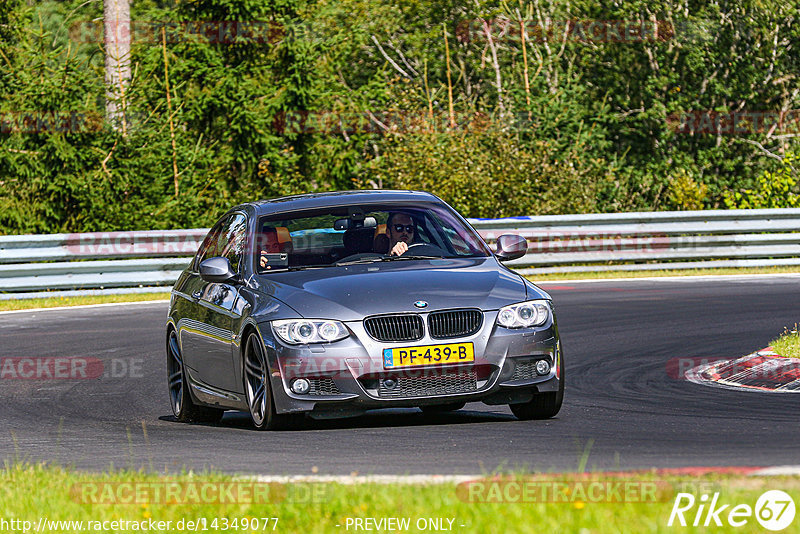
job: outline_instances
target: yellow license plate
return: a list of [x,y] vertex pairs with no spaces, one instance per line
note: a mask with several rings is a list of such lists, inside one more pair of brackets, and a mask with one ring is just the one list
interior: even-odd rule
[[384,369],[430,365],[465,363],[474,361],[474,352],[473,343],[456,343],[448,344],[384,349],[383,353]]

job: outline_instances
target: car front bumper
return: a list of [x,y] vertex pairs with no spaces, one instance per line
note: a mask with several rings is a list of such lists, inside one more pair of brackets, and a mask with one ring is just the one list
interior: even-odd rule
[[[259,324],[269,360],[271,383],[277,413],[309,412],[314,417],[339,417],[359,414],[368,409],[416,406],[479,401],[489,404],[509,404],[529,401],[534,394],[559,390],[561,358],[558,331],[552,315],[544,325],[534,328],[507,329],[496,325],[497,311],[485,312],[481,329],[471,336],[444,340],[425,337],[413,342],[382,342],[374,339],[365,331],[362,320],[345,323],[351,334],[348,338],[334,343],[289,346],[276,339],[268,322]],[[396,369],[384,369],[383,350],[389,348],[437,345],[451,343],[473,343],[475,362],[449,365],[433,365]],[[297,394],[291,390],[291,384],[298,379],[307,379],[310,385],[309,393]],[[536,372],[535,363],[539,360],[547,360],[551,370],[543,376]]]

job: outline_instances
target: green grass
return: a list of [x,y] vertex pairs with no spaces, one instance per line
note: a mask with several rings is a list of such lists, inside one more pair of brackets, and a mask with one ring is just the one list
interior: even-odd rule
[[[26,520],[36,524],[41,516],[53,520],[92,521],[122,520],[129,521],[172,521],[205,519],[209,529],[214,518],[232,520],[236,518],[278,518],[276,532],[340,533],[357,531],[346,528],[348,518],[411,518],[411,532],[417,532],[416,521],[422,518],[453,518],[453,532],[486,533],[547,532],[599,532],[618,533],[703,531],[697,529],[667,525],[677,491],[692,493],[699,501],[700,495],[720,492],[719,502],[754,506],[762,492],[774,489],[786,491],[796,502],[800,502],[800,477],[751,477],[724,475],[694,477],[680,476],[660,477],[655,474],[629,475],[619,478],[597,475],[592,480],[643,483],[659,488],[642,502],[595,502],[591,499],[582,500],[573,490],[559,492],[561,502],[520,502],[488,503],[469,502],[468,494],[453,484],[420,485],[368,483],[349,485],[331,483],[293,484],[270,488],[280,497],[259,503],[219,503],[200,498],[191,503],[147,502],[146,498],[131,504],[92,504],[89,489],[102,492],[104,488],[120,488],[119,483],[137,483],[140,488],[168,482],[182,485],[212,482],[232,482],[232,477],[218,474],[185,474],[164,476],[120,470],[93,474],[44,465],[12,464],[0,470],[0,518]],[[762,529],[752,516],[744,528],[710,528],[715,532],[756,532]],[[549,475],[549,481],[577,481],[585,487],[590,480],[576,475]],[[697,506],[685,515],[692,521]],[[61,528],[62,532],[78,531],[74,528]],[[243,532],[240,526],[229,531]],[[131,529],[117,528],[121,533]],[[167,531],[177,532],[174,526]]]
[[785,328],[784,334],[774,340],[770,344],[777,353],[785,357],[796,358],[800,358],[800,329],[796,322],[793,329]]
[[154,300],[168,300],[170,296],[170,292],[166,291],[162,293],[143,293],[112,295],[100,295],[40,298],[35,299],[3,300],[0,301],[0,311],[5,311],[72,306],[111,303],[136,302]]
[[541,281],[606,279],[617,278],[637,278],[654,277],[728,275],[771,274],[800,273],[800,267],[794,266],[787,266],[783,267],[745,268],[718,268],[696,269],[684,269],[641,271],[611,271],[603,272],[539,274],[525,275],[528,279],[535,283]]

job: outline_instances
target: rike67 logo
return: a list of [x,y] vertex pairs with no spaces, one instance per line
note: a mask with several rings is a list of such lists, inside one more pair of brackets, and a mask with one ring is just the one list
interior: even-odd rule
[[785,529],[793,522],[796,510],[794,500],[786,493],[779,490],[770,490],[760,495],[753,508],[748,504],[733,504],[720,502],[720,493],[715,493],[710,497],[705,493],[697,500],[693,494],[687,493],[678,493],[675,500],[668,522],[668,526],[678,525],[683,526],[720,526],[743,527],[754,517],[763,528],[772,531],[780,531]]

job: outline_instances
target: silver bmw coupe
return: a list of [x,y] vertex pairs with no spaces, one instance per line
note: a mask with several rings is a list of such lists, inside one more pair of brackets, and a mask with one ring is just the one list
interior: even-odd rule
[[166,329],[167,372],[170,403],[178,421],[218,421],[226,410],[247,411],[257,429],[281,429],[305,414],[314,418],[349,417],[373,408],[418,407],[426,412],[455,411],[476,400],[491,405],[507,405],[519,419],[546,419],[558,414],[564,396],[564,364],[551,296],[502,264],[526,254],[527,241],[518,235],[500,235],[494,253],[461,215],[434,194],[410,191],[351,191],[293,196],[240,205],[230,210],[212,227],[195,256],[173,287]]

